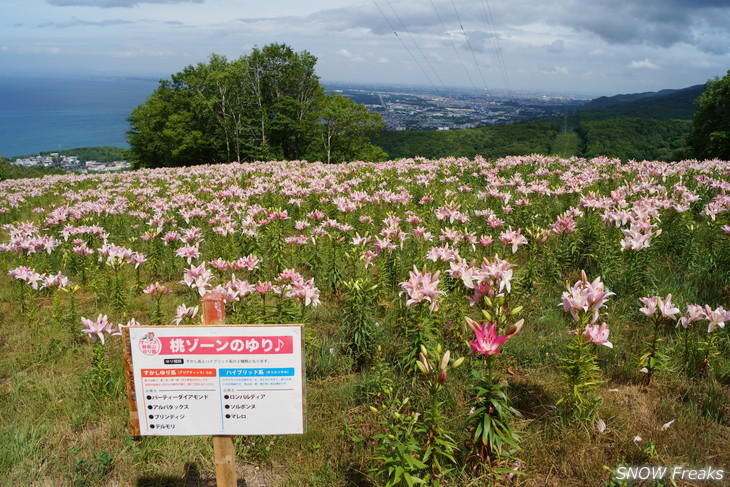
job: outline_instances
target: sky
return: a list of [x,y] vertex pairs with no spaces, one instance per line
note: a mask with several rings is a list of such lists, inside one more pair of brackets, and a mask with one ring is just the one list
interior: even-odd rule
[[213,52],[234,59],[268,43],[286,43],[296,51],[307,51],[319,58],[315,69],[323,82],[405,84],[438,88],[461,87],[492,91],[559,93],[597,96],[681,88],[703,83],[717,76],[722,77],[730,70],[730,0],[444,0],[0,0],[0,75],[67,75],[168,77],[189,65],[205,62]]

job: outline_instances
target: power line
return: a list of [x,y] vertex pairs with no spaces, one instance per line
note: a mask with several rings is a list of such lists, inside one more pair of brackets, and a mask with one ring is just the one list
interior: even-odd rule
[[408,35],[433,73],[438,80],[441,86],[445,89],[445,85],[441,79],[437,72],[433,67],[421,48],[403,22],[400,17],[395,10],[390,2],[390,0],[386,0],[386,2],[390,8],[396,18],[400,23],[403,29]]
[[399,40],[414,62],[418,67],[434,89],[440,96],[441,94],[438,89],[411,51],[400,36],[399,37],[396,30],[377,2],[376,0],[373,0],[373,2],[383,17],[394,34]]
[[[460,55],[459,51],[454,43],[450,35],[449,40],[456,54],[458,59],[462,66],[472,87],[476,90],[476,86],[472,79],[466,66]],[[431,4],[440,22],[445,33],[448,35],[448,30],[445,25],[437,9],[433,0],[431,0]]]
[[489,33],[490,43],[492,43],[496,58],[509,96],[511,100],[514,100],[514,96],[511,87],[506,66],[502,52],[490,6],[487,0],[482,0],[481,4],[483,17]]
[[454,1],[455,0],[451,0],[452,5],[462,32],[464,34],[467,44],[468,48],[472,55],[475,64],[482,80],[485,89],[487,89],[487,84],[475,55],[474,51],[471,45],[469,37],[463,27],[463,25]]

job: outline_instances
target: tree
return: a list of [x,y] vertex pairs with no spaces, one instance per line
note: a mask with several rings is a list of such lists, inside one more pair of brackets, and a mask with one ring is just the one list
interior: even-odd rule
[[730,160],[730,69],[723,78],[716,77],[712,80],[708,80],[704,90],[697,100],[697,108],[693,122],[692,130],[687,140],[687,144],[691,149],[694,157],[701,159],[717,158],[726,160]]
[[342,95],[331,94],[322,98],[319,109],[321,118],[319,127],[319,131],[323,155],[322,159],[327,163],[344,161],[350,159],[379,160],[385,158],[385,153],[378,147],[370,143],[370,137],[374,136],[385,125],[380,114],[368,112],[365,106],[361,105]]
[[315,73],[316,57],[307,52],[296,53],[289,47],[283,44],[272,44],[260,49],[254,49],[248,59],[250,70],[255,72],[260,84],[258,88],[261,92],[265,108],[264,124],[268,130],[267,142],[276,157],[287,159],[300,159],[310,144],[317,121],[315,108],[319,98],[323,97],[323,90]]
[[203,108],[204,97],[196,93],[195,85],[190,82],[191,71],[185,72],[172,76],[172,81],[163,80],[157,89],[145,103],[136,108],[128,118],[132,128],[128,133],[128,137],[135,167],[180,166],[205,162],[215,162],[220,160],[220,152],[210,130],[212,123],[209,111]]
[[[128,136],[135,167],[176,166],[202,163],[280,159],[298,159],[322,153],[320,138],[323,112],[329,104],[314,69],[317,59],[306,51],[297,53],[285,44],[270,44],[232,62],[217,54],[211,55],[208,62],[188,67],[160,83],[157,89],[147,101],[135,109],[128,118],[131,126]],[[336,136],[331,142],[338,142],[336,160],[344,160],[369,147],[357,134],[365,134],[380,126],[382,119],[363,116],[363,106],[351,103],[342,108],[353,112],[352,116],[340,115],[351,124],[362,124],[359,131],[354,127],[339,128],[337,133],[351,133],[353,142],[347,148]]]

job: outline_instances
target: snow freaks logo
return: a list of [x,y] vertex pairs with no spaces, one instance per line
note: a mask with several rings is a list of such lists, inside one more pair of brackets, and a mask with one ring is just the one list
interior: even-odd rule
[[675,481],[679,480],[702,481],[719,481],[725,479],[725,471],[721,469],[716,469],[712,467],[708,467],[701,469],[691,469],[680,466],[668,467],[645,466],[633,467],[621,466],[616,469],[616,480],[639,481],[653,480],[656,481],[668,479]]
[[139,348],[141,352],[145,355],[151,356],[159,354],[162,348],[162,344],[159,338],[156,337],[153,332],[149,332],[142,337],[138,343]]

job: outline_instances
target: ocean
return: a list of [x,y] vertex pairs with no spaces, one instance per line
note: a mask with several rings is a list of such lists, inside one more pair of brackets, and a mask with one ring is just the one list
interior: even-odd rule
[[125,120],[134,108],[145,102],[158,86],[158,80],[127,78],[52,78],[0,76],[0,155],[8,158],[20,155],[36,154],[42,151],[61,151],[72,148],[98,146],[115,146],[127,148],[126,133],[130,124]]

